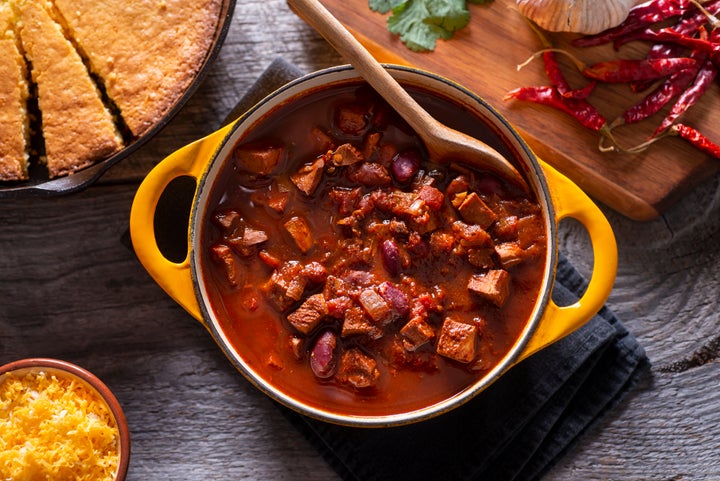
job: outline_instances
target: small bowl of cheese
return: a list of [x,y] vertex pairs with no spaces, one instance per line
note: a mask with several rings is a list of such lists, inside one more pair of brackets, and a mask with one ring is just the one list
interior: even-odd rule
[[0,367],[0,475],[0,479],[51,479],[55,481],[122,481],[126,477],[130,454],[130,442],[128,426],[120,404],[106,385],[90,372],[76,365],[56,359],[31,358],[12,362]]

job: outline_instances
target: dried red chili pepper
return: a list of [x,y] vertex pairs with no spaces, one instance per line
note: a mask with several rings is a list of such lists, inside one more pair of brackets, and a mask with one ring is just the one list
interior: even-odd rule
[[529,21],[529,25],[535,33],[545,49],[543,52],[543,59],[544,69],[547,77],[550,81],[551,85],[555,87],[562,96],[582,99],[587,98],[596,86],[596,82],[592,82],[580,89],[573,89],[567,80],[557,59],[557,56],[551,43],[541,30],[533,23]]
[[624,124],[636,123],[645,119],[658,112],[671,100],[679,95],[681,95],[696,77],[699,71],[701,66],[708,56],[701,52],[694,51],[690,56],[698,62],[695,67],[679,71],[670,76],[642,100],[623,112],[622,116],[617,119],[610,124],[613,127]]
[[684,13],[690,8],[694,8],[689,0],[656,0],[647,4],[637,6],[631,9],[625,21],[616,27],[604,31],[597,34],[583,37],[573,41],[573,45],[579,47],[586,47],[604,44],[656,23]]
[[581,89],[573,89],[565,77],[554,51],[545,51],[543,54],[543,59],[545,72],[552,85],[556,88],[561,96],[569,98],[583,99],[587,98],[594,89],[597,84],[594,80]]
[[590,66],[585,67],[581,69],[583,76],[604,82],[615,83],[629,82],[635,80],[641,80],[656,79],[667,76],[684,69],[692,68],[698,63],[695,59],[687,57],[677,57],[673,58],[647,59],[623,59],[600,62]]
[[504,100],[515,99],[523,101],[528,101],[552,107],[556,109],[564,112],[572,116],[585,127],[595,131],[607,130],[607,122],[597,109],[584,99],[568,97],[562,96],[554,86],[540,86],[538,87],[520,87],[509,92],[504,96]]
[[676,119],[698,101],[699,98],[707,91],[717,75],[717,69],[711,60],[706,60],[698,72],[693,83],[678,99],[669,113],[661,123],[652,136],[656,136],[671,126]]
[[716,158],[720,158],[720,146],[713,142],[704,135],[695,129],[684,124],[674,124],[669,132],[671,135],[675,135],[685,140],[698,149]]
[[642,100],[623,112],[622,116],[611,123],[612,128],[625,123],[626,124],[637,123],[660,111],[670,100],[679,95],[687,88],[696,76],[698,69],[694,68],[692,69],[686,69],[676,73],[671,76]]
[[[707,16],[702,12],[697,11],[686,13],[677,24],[669,28],[677,33],[688,36],[692,36],[698,33],[698,38],[707,39],[707,32],[704,26],[707,21]],[[652,46],[646,57],[647,59],[676,57],[681,56],[686,47],[672,44],[658,43]],[[655,82],[652,80],[646,80],[644,81],[634,81],[630,83],[630,87],[633,92],[642,92],[651,86]],[[713,0],[704,6],[711,15],[720,12],[720,0]],[[615,44],[616,50],[626,41],[618,39]]]
[[656,31],[649,29],[634,33],[629,36],[627,40],[646,40],[661,43],[668,43],[677,45],[706,53],[710,55],[720,55],[720,43],[712,40],[706,40],[692,37],[679,33],[667,28]]

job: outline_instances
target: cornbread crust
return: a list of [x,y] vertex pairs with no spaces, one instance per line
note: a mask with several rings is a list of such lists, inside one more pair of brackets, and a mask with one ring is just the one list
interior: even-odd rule
[[37,88],[45,147],[46,161],[50,177],[55,177],[72,173],[112,154],[122,148],[123,143],[111,115],[103,103],[98,89],[90,77],[84,64],[72,45],[65,37],[58,24],[52,19],[41,0],[22,0],[17,3],[22,44],[26,55],[31,64],[31,74]]
[[199,70],[212,42],[219,18],[221,0],[138,0],[128,1],[106,0],[54,0],[56,11],[84,57],[88,59],[92,72],[102,79],[107,94],[119,109],[121,116],[134,136],[140,136],[164,116],[188,87]]
[[27,148],[29,133],[29,125],[26,107],[28,94],[27,74],[23,57],[19,49],[13,26],[14,22],[13,12],[9,4],[0,2],[0,180],[8,181],[17,180],[24,180],[28,178],[28,157]]

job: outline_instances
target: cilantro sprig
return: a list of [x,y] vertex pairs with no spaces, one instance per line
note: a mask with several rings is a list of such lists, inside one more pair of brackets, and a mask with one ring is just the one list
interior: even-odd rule
[[451,38],[455,31],[462,29],[467,25],[470,19],[470,13],[467,7],[467,2],[476,4],[489,3],[493,0],[369,0],[370,9],[383,14],[392,12],[387,21],[387,27],[390,32],[399,36],[401,40],[409,49],[419,52],[434,50],[437,40],[442,39],[446,40]]

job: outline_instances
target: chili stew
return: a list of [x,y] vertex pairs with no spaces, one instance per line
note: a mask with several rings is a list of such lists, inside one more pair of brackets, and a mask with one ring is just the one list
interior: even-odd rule
[[[542,210],[532,196],[493,174],[473,169],[463,162],[438,164],[428,159],[418,138],[390,107],[364,84],[324,88],[273,111],[238,142],[213,188],[210,213],[202,232],[203,277],[209,288],[210,303],[226,334],[251,369],[281,391],[312,406],[357,415],[387,415],[426,407],[460,392],[490,371],[515,343],[530,316],[540,292],[548,252]],[[410,90],[432,114],[475,135],[492,136],[491,130],[474,115],[420,90]]]

